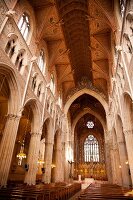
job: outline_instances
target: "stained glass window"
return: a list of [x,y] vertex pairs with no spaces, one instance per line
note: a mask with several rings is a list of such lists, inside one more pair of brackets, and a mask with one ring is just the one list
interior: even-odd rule
[[84,161],[87,162],[99,162],[99,146],[98,141],[93,135],[89,135],[85,140],[84,145]]

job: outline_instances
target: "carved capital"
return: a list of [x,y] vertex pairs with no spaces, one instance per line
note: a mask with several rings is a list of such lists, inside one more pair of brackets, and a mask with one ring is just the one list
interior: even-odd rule
[[133,130],[124,130],[124,135],[127,136],[132,135],[133,134]]
[[91,81],[87,79],[89,78],[86,77],[82,77],[81,81],[78,82],[78,86],[74,88],[72,88],[70,92],[69,92],[67,96],[66,101],[70,99],[71,97],[72,96],[79,91],[86,88],[87,89],[89,89],[96,92],[100,95],[103,97],[101,98],[104,98],[107,102],[107,96],[101,91],[96,87],[95,87]]
[[115,47],[117,52],[119,52],[119,54],[122,50],[122,47],[119,45]]
[[14,17],[15,13],[16,15],[16,12],[10,9],[10,11],[9,9],[6,13],[6,16],[11,18]]
[[31,58],[31,63],[36,62],[37,58],[38,57],[34,56]]
[[40,132],[31,132],[30,135],[31,133],[31,137],[40,137],[41,136]]
[[12,120],[19,120],[21,117],[21,115],[9,114],[5,116],[7,117],[5,118]]

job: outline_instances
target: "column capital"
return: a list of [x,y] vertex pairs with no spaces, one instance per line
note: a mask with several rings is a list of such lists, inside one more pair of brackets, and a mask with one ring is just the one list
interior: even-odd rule
[[124,141],[118,141],[118,145],[123,145],[124,143]]
[[30,133],[32,138],[33,137],[41,136],[41,133],[39,132],[32,132]]
[[133,134],[133,130],[131,129],[128,130],[124,129],[124,131],[123,131],[125,136],[132,135]]
[[21,117],[21,115],[12,114],[8,114],[7,113],[6,118],[11,120],[14,119],[19,120]]
[[10,10],[7,11],[6,14],[7,17],[13,18],[16,13],[15,11],[10,9]]
[[44,143],[47,145],[51,145],[55,144],[51,141],[49,141]]

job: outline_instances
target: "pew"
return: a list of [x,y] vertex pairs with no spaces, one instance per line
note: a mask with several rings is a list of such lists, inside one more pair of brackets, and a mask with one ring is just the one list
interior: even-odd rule
[[95,200],[124,200],[133,199],[133,194],[129,194],[127,193],[131,191],[130,190],[126,188],[121,187],[117,185],[107,184],[92,184],[82,192],[79,197],[75,198],[78,200],[92,200],[90,199]]
[[67,200],[77,192],[81,189],[81,184],[77,183],[69,184],[61,183],[58,183],[54,184],[41,184],[33,186],[22,185],[18,186],[18,184],[16,187],[2,188],[0,190],[0,200],[6,200],[10,199],[12,200],[16,199],[21,200]]

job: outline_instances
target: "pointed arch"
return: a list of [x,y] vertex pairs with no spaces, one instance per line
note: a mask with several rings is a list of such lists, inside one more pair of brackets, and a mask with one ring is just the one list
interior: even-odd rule
[[83,88],[85,89],[82,89],[78,91],[71,96],[66,103],[64,107],[64,111],[66,115],[67,113],[69,109],[69,108],[74,101],[75,100],[80,96],[84,94],[88,94],[92,96],[98,100],[102,105],[106,113],[107,113],[108,109],[108,105],[106,101],[101,95],[96,92],[91,90],[92,89]]

